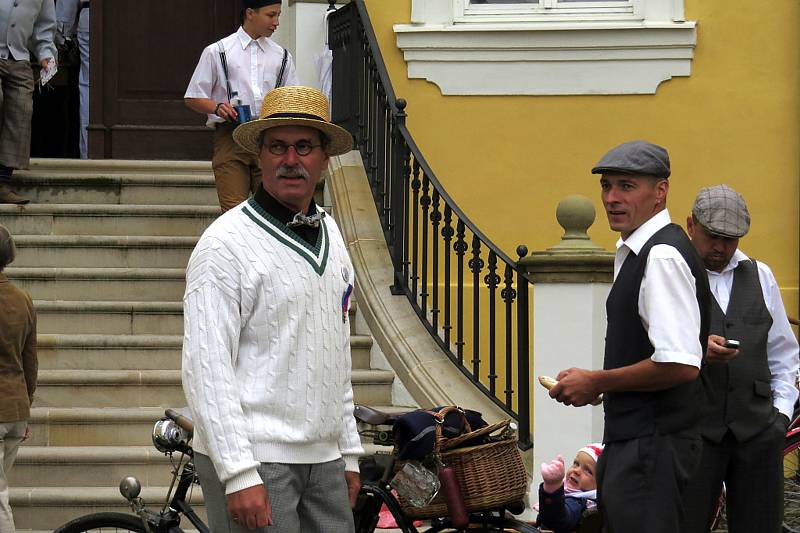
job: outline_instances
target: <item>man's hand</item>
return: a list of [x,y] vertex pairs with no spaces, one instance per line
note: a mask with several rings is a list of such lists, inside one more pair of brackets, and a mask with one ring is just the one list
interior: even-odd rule
[[48,66],[50,62],[51,58],[47,57],[49,58],[45,58],[40,61],[40,65],[42,69],[46,69]]
[[563,456],[558,454],[556,458],[546,463],[541,463],[541,475],[544,483],[543,484],[544,491],[551,494],[557,491],[563,484],[565,473],[565,464]]
[[571,368],[560,372],[556,378],[558,382],[549,392],[550,397],[566,405],[583,406],[592,403],[602,391],[599,391],[593,380],[591,371],[575,368]]
[[32,437],[32,428],[30,425],[26,425],[26,427],[24,433],[22,437],[22,442],[24,442],[28,440]]
[[739,349],[727,348],[724,345],[726,340],[724,337],[717,335],[709,335],[707,349],[705,357],[705,361],[708,363],[727,363],[739,354]]
[[254,529],[272,525],[271,508],[266,488],[262,485],[256,485],[227,495],[227,505],[229,513],[233,522],[247,529]]
[[346,483],[347,483],[349,500],[351,508],[355,508],[356,501],[361,485],[360,479],[360,475],[358,472],[346,471],[344,472]]

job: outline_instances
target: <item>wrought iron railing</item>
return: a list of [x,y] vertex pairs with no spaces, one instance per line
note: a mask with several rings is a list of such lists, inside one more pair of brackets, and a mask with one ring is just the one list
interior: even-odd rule
[[[333,121],[351,131],[362,156],[393,263],[394,275],[393,293],[406,295],[429,332],[460,370],[484,393],[518,421],[521,447],[530,447],[530,371],[528,282],[518,265],[487,238],[460,209],[438,181],[406,127],[406,102],[395,97],[363,0],[354,0],[328,17],[329,44],[333,54],[332,111]],[[527,255],[527,249],[522,245],[516,250],[519,256]]]

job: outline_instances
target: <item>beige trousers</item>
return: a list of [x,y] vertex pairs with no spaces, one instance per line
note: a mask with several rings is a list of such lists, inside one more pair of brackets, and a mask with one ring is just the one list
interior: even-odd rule
[[15,529],[12,512],[9,501],[9,488],[7,478],[16,457],[18,448],[22,440],[27,424],[24,420],[19,422],[0,422],[0,533],[14,533]]
[[229,210],[247,199],[257,188],[261,181],[261,171],[257,156],[244,150],[233,140],[232,133],[235,128],[235,124],[227,123],[219,123],[216,127],[213,138],[213,154],[212,165],[220,206],[223,212]]

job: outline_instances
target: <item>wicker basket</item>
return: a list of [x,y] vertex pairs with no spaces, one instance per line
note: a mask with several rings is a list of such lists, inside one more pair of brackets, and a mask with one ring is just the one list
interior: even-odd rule
[[[476,438],[505,430],[511,421],[509,419],[450,439],[442,438],[440,426],[436,427],[436,443],[434,453],[438,452],[442,462],[454,470],[462,491],[466,507],[468,512],[498,508],[522,501],[527,493],[529,483],[516,438],[508,438],[468,447],[457,447],[462,443]],[[443,494],[439,493],[431,503],[423,507],[415,507],[403,498],[399,497],[401,508],[411,518],[430,518],[446,516],[448,513]],[[439,414],[443,418],[451,408],[444,408]],[[397,461],[396,470],[401,469],[406,462]]]

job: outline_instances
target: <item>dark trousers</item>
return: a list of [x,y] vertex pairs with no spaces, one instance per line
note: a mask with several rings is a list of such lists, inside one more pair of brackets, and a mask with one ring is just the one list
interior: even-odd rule
[[738,443],[732,433],[728,432],[719,444],[704,439],[701,463],[685,494],[686,522],[681,531],[688,533],[707,533],[724,481],[726,488],[726,503],[728,531],[732,533],[780,533],[783,511],[783,464],[782,451],[785,438],[785,418],[778,416],[773,424],[746,442]]
[[678,531],[683,515],[682,494],[700,459],[702,443],[700,438],[674,435],[654,435],[606,444],[597,465],[598,502],[608,533],[674,533]]
[[34,79],[29,60],[17,60],[10,59],[0,59],[0,165],[16,169],[29,167],[31,124],[33,106],[32,98],[34,86]]

